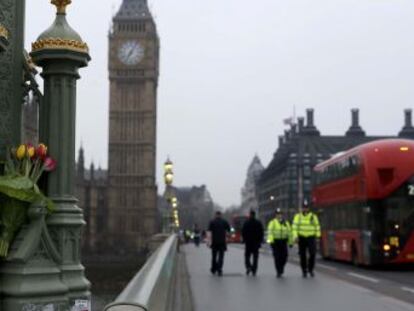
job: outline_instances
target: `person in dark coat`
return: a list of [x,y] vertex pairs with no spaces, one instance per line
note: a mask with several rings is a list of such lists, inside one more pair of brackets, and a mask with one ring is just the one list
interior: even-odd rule
[[[245,258],[246,274],[252,273],[254,277],[257,273],[258,265],[259,249],[263,241],[264,236],[264,232],[262,223],[258,220],[256,218],[255,212],[252,210],[250,213],[249,219],[244,223],[242,230],[243,243],[245,244]],[[251,263],[251,257],[253,257],[253,263]]]
[[215,212],[215,218],[211,221],[210,221],[208,230],[210,231],[211,236],[211,240],[210,244],[212,251],[212,260],[210,272],[213,274],[217,273],[220,276],[222,276],[222,269],[224,261],[224,253],[227,249],[226,239],[227,235],[230,231],[230,226],[226,220],[222,219],[222,215],[220,211]]

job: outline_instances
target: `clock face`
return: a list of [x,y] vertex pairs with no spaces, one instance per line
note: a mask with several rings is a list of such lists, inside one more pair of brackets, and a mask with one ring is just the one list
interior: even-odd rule
[[137,64],[143,59],[144,55],[144,49],[139,42],[134,40],[129,40],[131,41],[127,41],[122,44],[118,51],[118,55],[119,59],[123,64],[128,65],[135,65]]

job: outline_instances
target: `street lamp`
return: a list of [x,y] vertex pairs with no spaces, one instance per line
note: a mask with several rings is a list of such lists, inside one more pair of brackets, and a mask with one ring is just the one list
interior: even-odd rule
[[174,193],[172,186],[174,177],[173,168],[173,163],[168,157],[164,165],[164,181],[166,186],[165,193],[165,197],[168,204],[168,208],[171,204],[171,217],[165,216],[164,218],[170,218],[171,222],[169,220],[168,222],[164,220],[163,230],[166,232],[167,230],[166,226],[170,223],[171,227],[177,230],[180,225],[178,211],[178,201]]
[[268,216],[269,214],[270,218],[273,216],[274,212],[272,209],[274,208],[274,204],[275,196],[271,195],[270,196],[269,198],[270,202],[270,206]]
[[167,186],[171,186],[172,184],[174,175],[173,174],[173,165],[172,161],[168,158],[166,162],[164,164],[164,179],[165,183]]

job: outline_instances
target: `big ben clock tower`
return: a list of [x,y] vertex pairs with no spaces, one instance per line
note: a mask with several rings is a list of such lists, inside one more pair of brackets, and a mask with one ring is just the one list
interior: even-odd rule
[[156,107],[159,59],[159,41],[155,24],[148,7],[147,0],[123,0],[121,7],[113,19],[113,25],[109,35],[109,69],[110,91],[109,120],[109,153],[108,176],[109,181],[108,228],[109,242],[122,252],[132,254],[144,250],[148,240],[156,231],[156,204],[157,192],[155,180],[156,140]]

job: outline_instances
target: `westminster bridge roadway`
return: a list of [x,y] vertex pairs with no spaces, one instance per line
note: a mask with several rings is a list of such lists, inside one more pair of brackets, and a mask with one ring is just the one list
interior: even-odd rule
[[[243,245],[231,244],[226,252],[222,276],[212,275],[209,270],[211,257],[210,249],[203,244],[198,247],[192,244],[177,246],[177,238],[172,234],[152,255],[144,266],[113,303],[103,309],[107,311],[274,311],[414,311],[414,271],[413,267],[402,270],[384,270],[362,268],[339,262],[318,260],[314,278],[303,278],[300,270],[297,249],[291,249],[290,256],[283,278],[276,278],[272,255],[268,246],[262,248],[259,263],[259,269],[256,276],[245,276]],[[94,311],[103,310],[97,306]]]
[[414,311],[414,271],[377,271],[354,267],[341,263],[318,261],[315,278],[303,279],[298,264],[298,259],[296,251],[291,251],[290,261],[287,265],[285,275],[282,279],[276,279],[272,256],[268,249],[263,249],[259,262],[259,269],[256,277],[245,275],[243,250],[242,246],[230,246],[226,254],[222,277],[211,275],[209,271],[210,259],[209,249],[204,245],[197,247],[190,244],[182,248],[186,260],[194,311],[269,311],[273,310],[290,311],[360,311],[370,310],[381,311]]

